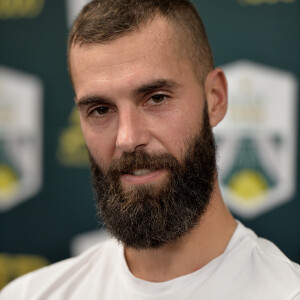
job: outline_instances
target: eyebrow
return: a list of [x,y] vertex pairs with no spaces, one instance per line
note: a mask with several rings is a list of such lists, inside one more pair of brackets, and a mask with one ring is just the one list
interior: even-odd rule
[[178,83],[173,80],[161,79],[159,79],[145,84],[133,90],[132,94],[135,95],[146,94],[159,89],[166,88],[173,88],[171,89],[178,88],[180,85]]
[[84,97],[78,100],[78,102],[76,104],[77,107],[79,108],[83,107],[87,105],[96,104],[107,104],[111,102],[108,98],[103,97],[99,96],[87,96],[89,97]]
[[[137,95],[146,94],[162,88],[169,89],[175,89],[180,87],[180,84],[173,80],[161,79],[159,79],[148,83],[146,83],[137,88],[132,91],[132,95],[137,96]],[[87,96],[89,97],[84,97],[78,100],[77,104],[76,104],[78,108],[88,105],[95,104],[107,104],[112,102],[109,98],[101,96]]]

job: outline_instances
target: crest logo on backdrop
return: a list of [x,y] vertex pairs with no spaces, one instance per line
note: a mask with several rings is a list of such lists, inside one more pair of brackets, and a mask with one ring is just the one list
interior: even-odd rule
[[42,114],[42,84],[38,79],[30,75],[6,68],[0,66],[0,210],[7,210],[37,193],[42,183],[42,122],[41,118]]
[[245,61],[238,61],[223,67],[228,81],[229,105],[227,116],[214,130],[219,149],[219,162],[220,184],[225,200],[232,211],[246,218],[254,217],[279,205],[291,199],[295,192],[296,177],[296,145],[297,83],[295,78],[290,73],[254,63]]

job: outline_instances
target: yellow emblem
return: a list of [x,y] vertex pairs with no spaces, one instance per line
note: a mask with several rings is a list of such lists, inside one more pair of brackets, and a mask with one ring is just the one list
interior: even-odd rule
[[14,170],[6,164],[0,163],[0,202],[4,201],[8,199],[18,190],[19,182],[18,176]]
[[79,116],[77,109],[74,107],[69,118],[69,126],[64,129],[63,130],[59,138],[59,143],[57,153],[58,160],[63,164],[67,166],[80,167],[84,167],[88,166],[89,160],[85,142],[81,130]]
[[17,0],[0,0],[0,19],[17,18],[33,18],[39,15],[43,9],[44,5],[44,0],[21,0],[23,1]]

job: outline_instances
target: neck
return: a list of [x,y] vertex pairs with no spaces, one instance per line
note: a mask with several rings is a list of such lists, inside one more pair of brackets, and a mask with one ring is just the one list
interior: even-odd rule
[[160,282],[167,281],[193,272],[201,268],[215,258],[221,255],[225,250],[234,232],[237,225],[234,219],[226,207],[223,200],[217,182],[213,194],[206,212],[201,218],[200,222],[187,234],[179,239],[158,249],[153,249],[137,250],[130,248],[125,248],[125,257],[129,268],[132,274],[136,277],[147,281]]

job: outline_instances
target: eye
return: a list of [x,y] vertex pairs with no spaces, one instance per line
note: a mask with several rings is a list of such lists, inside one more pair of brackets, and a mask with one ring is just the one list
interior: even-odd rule
[[157,94],[153,95],[150,99],[151,100],[156,104],[159,104],[165,101],[167,97],[166,95],[162,94]]
[[111,108],[107,106],[99,106],[97,107],[90,112],[89,115],[95,114],[93,115],[97,116],[102,116],[108,114],[111,110]]

